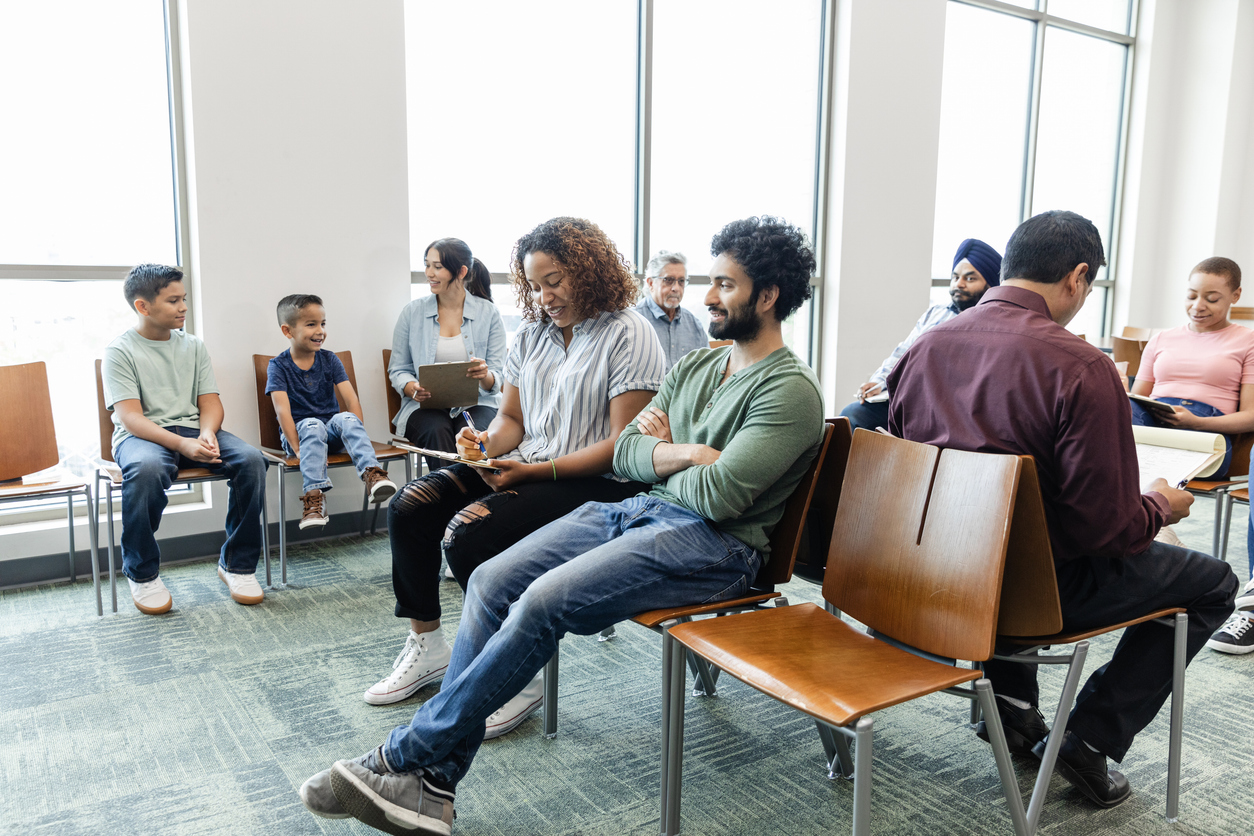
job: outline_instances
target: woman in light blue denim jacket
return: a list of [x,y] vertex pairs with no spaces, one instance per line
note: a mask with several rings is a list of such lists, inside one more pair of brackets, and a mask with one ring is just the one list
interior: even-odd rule
[[[388,371],[392,386],[402,395],[402,407],[393,420],[396,431],[417,446],[450,452],[455,450],[454,434],[466,425],[460,409],[424,409],[419,406],[432,395],[421,386],[416,374],[419,366],[432,363],[480,360],[466,374],[478,380],[480,388],[478,404],[468,409],[477,427],[486,428],[495,416],[501,400],[501,372],[505,355],[505,330],[500,313],[491,299],[490,273],[461,239],[445,238],[431,243],[425,253],[425,273],[433,295],[410,302],[403,310],[396,325]],[[447,463],[428,456],[428,470],[435,470]]]

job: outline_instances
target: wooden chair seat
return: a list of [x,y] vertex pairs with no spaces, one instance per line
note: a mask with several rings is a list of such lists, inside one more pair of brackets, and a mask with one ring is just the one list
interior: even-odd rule
[[782,596],[779,592],[764,593],[705,605],[670,608],[649,611],[634,616],[630,621],[653,630],[666,621],[726,611],[730,609],[756,606]]
[[1185,608],[1165,608],[1128,621],[1079,631],[1063,632],[1045,636],[1022,637],[1018,636],[1002,636],[1003,640],[1009,643],[1024,646],[1045,647],[1043,646],[1070,644],[1145,622],[1186,612]]
[[[227,478],[205,467],[193,467],[191,468],[181,468],[177,471],[173,481],[177,484],[183,483],[187,484],[204,481],[214,481]],[[98,470],[107,476],[111,486],[120,487],[123,480],[121,468],[111,461],[100,461]]]
[[[390,445],[375,441],[370,442],[378,460],[403,458],[409,454],[405,451]],[[283,467],[290,470],[298,470],[300,462],[298,457],[287,456],[278,450],[265,450],[277,460],[281,460]],[[327,459],[328,467],[340,465],[351,465],[352,461],[350,456],[345,452],[328,454]]]
[[817,605],[808,603],[677,625],[669,631],[673,638],[739,680],[804,713],[835,726],[845,726],[863,716],[956,685],[981,679],[983,671],[938,663],[900,649],[856,629]]
[[1246,484],[1247,479],[1231,480],[1222,480],[1216,481],[1197,479],[1189,481],[1184,488],[1191,492],[1206,493],[1234,485]]
[[24,497],[36,497],[41,495],[81,490],[88,484],[85,480],[64,479],[35,483],[24,483],[18,482],[11,484],[0,483],[0,499],[6,499]]

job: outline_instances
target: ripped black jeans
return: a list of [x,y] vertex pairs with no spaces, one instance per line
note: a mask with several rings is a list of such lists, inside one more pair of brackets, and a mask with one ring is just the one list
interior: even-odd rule
[[388,527],[392,556],[392,568],[396,616],[430,622],[441,616],[439,595],[441,548],[464,591],[473,570],[533,532],[588,502],[618,502],[649,489],[640,482],[618,482],[601,476],[525,483],[494,493],[471,466],[455,464],[405,484],[388,506]]

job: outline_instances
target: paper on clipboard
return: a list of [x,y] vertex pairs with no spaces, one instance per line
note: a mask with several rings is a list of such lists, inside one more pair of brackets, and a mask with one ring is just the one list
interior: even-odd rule
[[473,360],[457,362],[428,364],[419,366],[418,373],[419,385],[431,392],[431,397],[419,404],[420,409],[447,409],[468,407],[477,404],[479,395],[479,382],[475,379],[466,376],[469,369],[480,361]]
[[472,460],[463,458],[454,453],[423,448],[406,444],[403,449],[413,451],[423,455],[463,464],[473,467],[499,473],[497,468],[487,462],[491,460]]
[[1226,440],[1220,434],[1134,425],[1133,430],[1141,478],[1141,491],[1146,491],[1151,482],[1161,477],[1175,488],[1193,478],[1213,474],[1226,454]]

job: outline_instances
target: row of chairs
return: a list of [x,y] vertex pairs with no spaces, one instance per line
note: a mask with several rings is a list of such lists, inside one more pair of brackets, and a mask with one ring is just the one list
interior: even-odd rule
[[[1014,832],[1019,836],[1035,833],[1091,638],[1150,620],[1174,630],[1174,659],[1166,809],[1169,821],[1177,820],[1187,617],[1181,608],[1152,611],[1134,620],[1082,632],[1064,632],[1043,504],[1032,458],[944,450],[860,430],[851,436],[846,419],[829,419],[822,451],[790,499],[783,518],[772,535],[772,558],[755,584],[755,594],[723,603],[641,613],[633,621],[663,634],[660,817],[663,836],[679,833],[686,672],[691,669],[699,682],[693,696],[712,695],[720,670],[815,720],[831,777],[853,778],[852,832],[857,836],[869,833],[873,712],[940,691],[972,701],[971,722],[984,715]],[[978,665],[992,657],[998,639],[1021,649],[1004,659],[1025,664],[1063,664],[1068,666],[1050,737],[1027,808],[1023,804],[989,684]],[[824,606],[790,605],[773,587],[790,579],[798,556],[808,548],[825,552]],[[557,656],[545,667],[545,737],[557,733]],[[842,610],[868,628],[863,632],[840,618]],[[987,501],[972,505],[968,498],[974,485]],[[1070,652],[1038,655],[1040,650],[1074,645]]]

